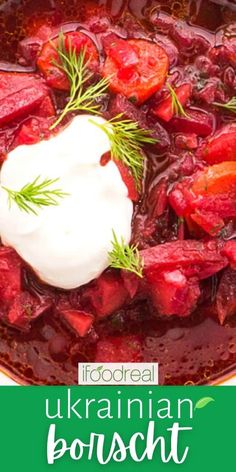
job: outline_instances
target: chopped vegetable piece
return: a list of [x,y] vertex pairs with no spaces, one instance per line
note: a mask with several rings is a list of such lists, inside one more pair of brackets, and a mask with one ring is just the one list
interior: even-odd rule
[[122,39],[118,37],[114,34],[110,33],[103,38],[103,45],[106,53],[120,68],[124,69],[128,68],[129,69],[134,66],[137,66],[139,62],[139,58],[138,51],[131,45],[129,41]]
[[226,161],[236,161],[236,126],[235,122],[230,124],[226,125],[220,130],[211,137],[199,148],[198,152],[198,156],[206,161],[210,164],[215,164],[220,163]]
[[48,90],[43,81],[32,74],[10,73],[0,73],[0,126],[4,125],[11,121],[21,118],[37,109],[45,98],[48,97]]
[[[65,72],[56,64],[60,64],[60,58],[57,51],[59,38],[56,38],[55,40],[47,42],[43,47],[37,61],[37,65],[45,77],[48,85],[53,88],[66,91],[70,89],[70,82]],[[97,50],[91,39],[85,34],[79,32],[65,33],[65,48],[68,53],[70,49],[75,50],[78,56],[83,49],[85,52],[85,60],[89,62],[89,67],[94,73],[98,68],[98,59],[99,59]]]
[[[111,55],[108,52],[103,71],[103,75],[110,80],[110,89],[116,93],[121,93],[130,99],[134,100],[138,103],[144,102],[157,91],[161,88],[165,81],[168,72],[169,62],[166,52],[159,46],[146,40],[136,39],[123,40],[127,45],[127,49],[124,44],[125,53],[122,58],[119,48],[117,56],[114,48]],[[130,47],[133,51],[131,60],[132,65],[128,67],[129,61],[126,55],[130,54]],[[138,58],[138,63],[134,63],[134,58],[136,54]],[[127,69],[129,73],[125,76]]]
[[149,286],[148,289],[154,306],[160,315],[169,316],[176,315],[182,317],[188,316],[195,308],[200,295],[200,291],[199,284],[197,279],[192,279],[188,280],[180,270],[174,270],[172,271],[163,271],[158,273]]
[[13,148],[20,145],[27,145],[34,144],[44,139],[48,139],[51,135],[49,129],[52,123],[52,119],[38,118],[31,118],[26,120],[19,129],[13,144]]
[[233,196],[234,198],[236,195],[236,162],[222,162],[222,163],[211,166],[201,173],[197,179],[193,182],[192,191],[197,195],[208,195],[227,194],[229,198]]
[[179,86],[175,89],[176,90],[172,89],[175,95],[172,94],[161,102],[158,106],[152,109],[153,113],[164,121],[168,122],[172,119],[174,115],[181,116],[185,116],[187,117],[182,107],[184,107],[190,98],[192,89],[191,84],[183,84]]
[[94,320],[94,318],[91,314],[85,313],[87,312],[76,310],[65,310],[61,312],[61,314],[66,321],[80,337],[83,337],[87,335],[91,328]]
[[124,286],[122,279],[119,273],[108,272],[101,275],[92,285],[87,287],[84,292],[83,296],[83,300],[87,302],[91,305],[91,311],[94,312],[97,317],[101,318],[106,317],[110,315],[114,312],[122,307],[128,298],[128,293]]
[[234,240],[230,241],[227,241],[224,246],[222,250],[222,254],[227,257],[227,258],[229,261],[231,267],[235,270],[236,270],[236,241]]
[[99,115],[101,106],[99,102],[107,90],[108,84],[108,80],[103,78],[98,81],[89,84],[94,75],[93,71],[89,68],[90,60],[86,58],[86,47],[80,50],[79,55],[71,45],[67,51],[65,44],[66,40],[65,36],[61,34],[58,40],[57,53],[61,64],[57,63],[59,68],[65,74],[69,81],[70,86],[69,89],[69,98],[64,108],[58,118],[51,127],[50,129],[54,129],[67,115],[69,113],[80,111],[89,114],[94,114]]
[[214,236],[218,235],[223,228],[225,226],[224,221],[221,217],[214,213],[201,211],[202,210],[196,210],[195,213],[191,214],[191,219],[198,225],[206,232],[212,236]]
[[28,330],[33,320],[37,318],[43,314],[51,308],[51,302],[46,300],[43,302],[27,292],[22,292],[16,296],[13,301],[8,312],[7,317],[9,323],[20,329]]
[[197,110],[188,108],[185,110],[188,116],[186,117],[181,116],[172,118],[173,119],[169,121],[170,129],[175,132],[188,133],[193,133],[201,137],[205,137],[212,133],[214,124],[214,118],[212,114],[207,113]]
[[227,318],[235,314],[236,310],[236,271],[228,267],[224,272],[221,278],[217,293],[216,300],[216,304],[217,312],[219,320],[222,325]]
[[21,272],[23,263],[21,259],[13,249],[1,246],[0,251],[0,288],[1,310],[1,315],[3,306],[9,307],[16,296],[20,294],[21,288]]
[[228,265],[228,260],[221,253],[219,243],[213,240],[208,242],[204,242],[192,240],[185,240],[183,241],[175,241],[159,245],[140,251],[140,253],[144,261],[144,276],[151,282],[156,279],[156,275],[159,271],[180,269],[186,277],[196,277],[200,280],[207,278],[216,273]]

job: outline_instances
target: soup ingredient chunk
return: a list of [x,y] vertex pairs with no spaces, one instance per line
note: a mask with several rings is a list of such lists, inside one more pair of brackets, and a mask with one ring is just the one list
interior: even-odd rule
[[107,55],[103,71],[103,75],[110,80],[110,88],[113,92],[122,94],[137,103],[143,103],[162,87],[166,79],[169,66],[169,60],[165,51],[158,45],[145,40],[137,39],[123,40],[118,38],[113,34],[111,39],[109,36],[108,46],[105,45],[105,50]]

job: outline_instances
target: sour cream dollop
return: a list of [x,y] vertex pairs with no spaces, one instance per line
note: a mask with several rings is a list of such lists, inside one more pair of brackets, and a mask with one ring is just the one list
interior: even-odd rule
[[[110,143],[105,133],[89,120],[95,121],[99,124],[105,123],[103,118],[86,116],[75,117],[69,125],[56,136],[33,145],[23,145],[10,152],[2,167],[0,175],[0,235],[4,245],[13,247],[17,252],[34,270],[43,281],[53,286],[65,289],[74,289],[98,277],[109,266],[108,253],[112,247],[112,229],[120,239],[122,236],[127,244],[131,237],[131,223],[133,211],[132,203],[128,197],[127,187],[123,182],[116,165],[111,160],[106,166],[101,166],[100,161],[102,155],[110,150]],[[23,211],[13,202],[9,208],[8,195],[4,187],[18,191],[25,185],[34,180],[38,175],[41,182],[47,178],[60,180],[51,188],[58,188],[69,194],[58,201],[58,206],[49,206],[37,210],[37,215]]]

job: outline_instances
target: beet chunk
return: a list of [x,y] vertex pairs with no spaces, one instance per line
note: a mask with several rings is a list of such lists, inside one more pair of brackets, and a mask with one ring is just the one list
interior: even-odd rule
[[48,94],[47,88],[42,80],[31,74],[11,73],[0,73],[0,126],[4,125],[13,120],[23,117],[37,108]]
[[39,297],[31,295],[29,292],[25,291],[22,285],[22,271],[24,263],[13,249],[5,247],[0,247],[0,315],[9,323],[13,325],[17,328],[26,330],[29,329],[31,322],[51,307],[53,301],[48,297]]
[[215,241],[203,242],[191,240],[181,240],[160,245],[141,251],[141,254],[144,260],[144,275],[147,282],[147,294],[151,299],[154,306],[159,314],[167,316],[177,315],[182,317],[187,316],[195,309],[200,295],[199,281],[207,278],[223,269],[228,263],[227,259],[220,252],[221,249]]
[[198,136],[205,137],[211,134],[213,130],[214,126],[214,116],[208,112],[208,114],[202,111],[195,109],[186,109],[187,117],[182,116],[172,118],[172,119],[169,123],[170,129],[176,132],[181,133],[193,133]]
[[94,318],[92,315],[85,312],[84,311],[74,310],[70,309],[72,310],[65,310],[61,312],[62,315],[65,320],[77,334],[81,337],[83,337],[87,335],[90,330],[94,320]]
[[109,113],[110,117],[113,117],[122,114],[124,119],[128,119],[138,123],[141,129],[147,130],[151,130],[150,136],[157,141],[155,145],[156,149],[163,148],[169,146],[170,142],[169,136],[167,132],[158,122],[154,122],[150,123],[148,122],[146,114],[142,109],[138,108],[125,97],[122,95],[118,94],[115,98],[111,100],[109,107]]
[[29,329],[31,322],[51,308],[51,304],[49,300],[43,303],[38,299],[26,291],[17,295],[12,302],[7,316],[9,323],[13,325],[18,328],[25,330]]
[[187,279],[183,273],[179,270],[175,270],[171,271],[164,271],[156,274],[155,280],[153,279],[149,287],[152,302],[159,314],[167,316],[177,315],[183,317],[190,315],[195,308],[200,295],[200,291],[199,284],[197,279]]
[[234,240],[230,241],[227,241],[225,244],[223,249],[222,250],[222,254],[227,257],[228,260],[231,267],[235,270],[236,270],[236,241]]
[[10,248],[5,247],[1,247],[0,250],[0,310],[4,312],[4,308],[8,308],[11,304],[13,299],[20,294],[21,288],[21,275],[22,261],[14,250]]
[[218,242],[213,240],[206,242],[191,240],[185,240],[183,241],[176,241],[167,243],[146,249],[140,252],[144,260],[144,273],[148,280],[155,281],[156,273],[162,270],[174,270],[179,269],[184,273],[187,278],[196,277],[200,280],[207,278],[221,270],[228,265],[228,259],[221,254],[221,248]]
[[122,307],[128,298],[128,293],[125,287],[122,279],[119,273],[112,272],[108,272],[103,274],[97,279],[89,286],[85,290],[82,298],[83,302],[88,303],[91,308],[95,313],[98,317],[104,317],[108,316],[114,312]]
[[223,324],[226,318],[230,317],[236,313],[236,271],[228,267],[224,272],[220,281],[219,287],[217,292],[216,301],[216,305],[218,317],[221,324]]

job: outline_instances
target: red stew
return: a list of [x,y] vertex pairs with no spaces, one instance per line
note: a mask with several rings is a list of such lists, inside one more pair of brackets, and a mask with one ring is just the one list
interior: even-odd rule
[[[86,46],[92,72],[100,76],[111,77],[109,91],[102,104],[102,112],[108,119],[122,113],[126,118],[138,122],[141,128],[151,129],[157,144],[148,146],[142,192],[138,195],[132,179],[126,168],[119,163],[120,172],[129,190],[129,196],[135,203],[132,240],[138,246],[144,261],[144,277],[143,281],[124,271],[108,270],[95,281],[77,290],[65,291],[43,285],[12,249],[0,247],[0,366],[22,382],[33,384],[77,384],[77,362],[158,361],[160,366],[160,383],[173,385],[210,383],[233,373],[236,367],[236,235],[235,228],[236,206],[236,135],[235,112],[220,106],[233,99],[236,87],[236,12],[234,8],[205,0],[195,1],[118,0],[65,2],[61,0],[27,0],[16,2],[4,0],[0,12],[0,155],[2,163],[10,150],[21,144],[32,144],[50,136],[49,128],[66,102],[69,84],[67,79],[51,59],[56,55],[55,48],[60,30],[77,51]],[[173,106],[172,90],[185,113],[179,113]]]

